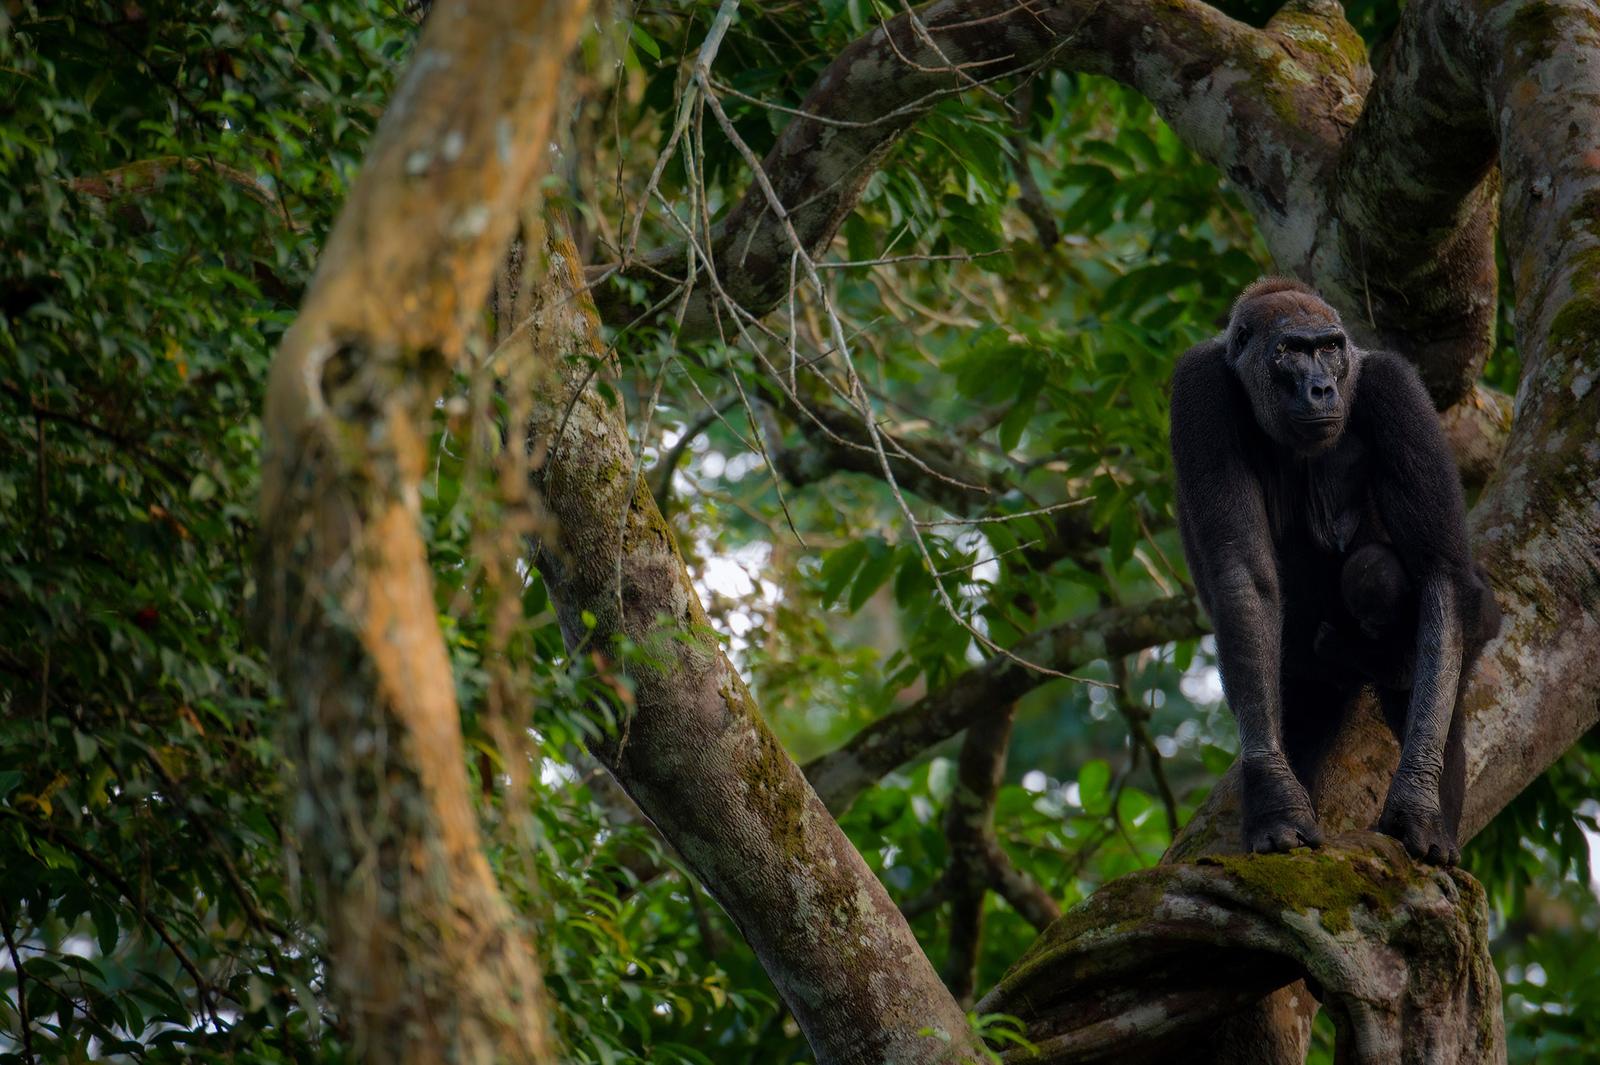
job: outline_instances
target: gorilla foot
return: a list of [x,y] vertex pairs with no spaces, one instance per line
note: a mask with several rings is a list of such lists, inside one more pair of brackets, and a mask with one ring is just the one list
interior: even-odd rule
[[1316,847],[1322,843],[1322,835],[1314,815],[1298,816],[1280,816],[1261,817],[1246,823],[1243,834],[1246,847],[1252,853],[1282,853],[1301,846]]
[[1453,832],[1445,823],[1437,807],[1397,794],[1393,786],[1375,829],[1400,841],[1414,859],[1436,865],[1453,866],[1457,864],[1460,852]]
[[1284,852],[1298,846],[1320,846],[1322,834],[1314,811],[1304,788],[1281,756],[1275,757],[1247,758],[1242,765],[1242,834],[1245,848],[1252,853]]

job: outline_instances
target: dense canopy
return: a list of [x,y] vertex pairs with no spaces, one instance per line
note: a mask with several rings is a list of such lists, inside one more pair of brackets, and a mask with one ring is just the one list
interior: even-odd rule
[[[753,1063],[888,1059],[883,1047],[946,1023],[994,1055],[1035,1043],[1070,1061],[1068,1012],[1114,1008],[1085,997],[1023,1017],[1078,954],[1115,969],[1074,936],[1240,883],[1239,920],[1315,908],[1329,932],[1372,931],[1417,883],[1470,970],[1473,929],[1487,929],[1511,1062],[1600,1061],[1600,909],[1590,847],[1600,829],[1600,552],[1600,288],[1600,20],[1578,0],[1427,0],[1332,0],[1011,4],[985,0],[610,4],[91,0],[67,7],[16,0],[0,13],[0,1062],[361,1060],[384,1025],[402,1060]],[[1484,887],[1487,919],[1457,936],[1449,878],[1348,839],[1270,880],[1242,858],[1156,869],[1217,848],[1236,739],[1176,533],[1165,387],[1176,355],[1210,335],[1244,284],[1277,271],[1316,283],[1361,337],[1416,360],[1446,422],[1509,625],[1476,688],[1465,870]],[[1318,970],[1277,956],[1243,976],[1217,970],[1240,1007]],[[514,1016],[453,1031],[443,1004],[481,994]],[[1424,47],[1470,22],[1474,67]],[[1419,92],[1474,99],[1472,116],[1435,121]],[[1308,1060],[1332,1062],[1336,1019],[1320,1014]],[[1349,788],[1386,749],[1354,740]],[[1358,799],[1339,793],[1339,830],[1369,826]],[[861,981],[849,1012],[817,988]],[[437,901],[460,926],[408,925]],[[1530,109],[1504,130],[1490,97]],[[936,1003],[915,982],[924,967],[950,991]]]

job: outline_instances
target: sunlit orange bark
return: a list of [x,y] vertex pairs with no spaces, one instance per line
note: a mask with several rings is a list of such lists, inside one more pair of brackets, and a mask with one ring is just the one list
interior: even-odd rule
[[496,885],[483,852],[470,797],[454,689],[418,523],[426,421],[443,372],[456,357],[543,159],[562,63],[575,38],[583,5],[559,0],[456,0],[436,4],[324,253],[311,289],[274,362],[267,400],[260,575],[262,618],[285,698],[289,751],[295,767],[291,829],[314,877],[319,911],[329,933],[333,987],[363,1060],[406,1063],[544,1061],[552,1058],[536,955]]

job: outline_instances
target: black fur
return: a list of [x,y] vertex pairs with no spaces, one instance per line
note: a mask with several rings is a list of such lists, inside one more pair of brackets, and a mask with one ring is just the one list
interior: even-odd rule
[[1203,604],[1214,621],[1224,688],[1240,726],[1245,845],[1263,852],[1321,842],[1312,802],[1327,752],[1364,685],[1374,685],[1403,751],[1378,827],[1402,840],[1414,856],[1436,862],[1455,862],[1465,763],[1457,711],[1460,692],[1483,644],[1498,630],[1499,613],[1469,549],[1461,484],[1434,409],[1413,367],[1395,355],[1357,350],[1345,337],[1336,312],[1299,282],[1270,278],[1249,287],[1235,305],[1225,334],[1184,354],[1173,376],[1171,445],[1178,476],[1178,511],[1184,549]]

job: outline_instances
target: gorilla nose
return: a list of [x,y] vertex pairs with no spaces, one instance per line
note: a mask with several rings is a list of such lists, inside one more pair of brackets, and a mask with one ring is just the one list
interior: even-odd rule
[[1321,410],[1331,408],[1337,404],[1337,391],[1335,385],[1330,381],[1325,379],[1321,380],[1314,379],[1307,382],[1306,393],[1306,398],[1309,405],[1315,410]]

